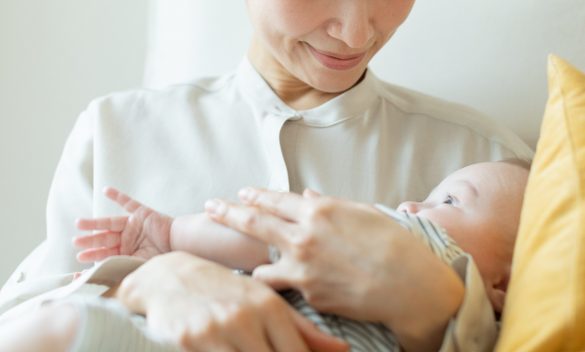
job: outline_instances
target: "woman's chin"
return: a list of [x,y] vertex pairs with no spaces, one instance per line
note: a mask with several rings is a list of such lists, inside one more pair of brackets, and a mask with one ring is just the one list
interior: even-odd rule
[[365,68],[360,71],[349,74],[349,72],[331,72],[315,74],[308,77],[307,82],[309,85],[318,90],[327,93],[341,93],[349,89],[358,83],[362,77],[365,70]]

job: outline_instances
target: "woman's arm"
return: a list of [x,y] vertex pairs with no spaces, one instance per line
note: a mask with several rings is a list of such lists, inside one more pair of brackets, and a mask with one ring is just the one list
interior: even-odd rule
[[320,351],[327,352],[347,351],[347,344],[318,330],[312,323],[295,311],[276,293],[269,287],[247,276],[234,275],[230,270],[219,265],[183,252],[174,252],[158,256],[148,261],[124,279],[115,293],[116,297],[132,311],[146,316],[149,326],[177,343],[185,350],[233,351],[252,352]]

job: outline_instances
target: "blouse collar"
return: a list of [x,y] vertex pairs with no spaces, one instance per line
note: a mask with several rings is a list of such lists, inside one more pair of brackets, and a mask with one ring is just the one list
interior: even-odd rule
[[336,124],[355,117],[364,116],[364,112],[369,108],[374,100],[378,98],[378,88],[379,80],[369,69],[360,83],[349,90],[315,108],[304,110],[295,110],[284,103],[276,94],[246,57],[239,66],[236,76],[238,88],[243,96],[254,106],[264,112],[282,116],[292,120],[297,120],[311,126],[324,127]]

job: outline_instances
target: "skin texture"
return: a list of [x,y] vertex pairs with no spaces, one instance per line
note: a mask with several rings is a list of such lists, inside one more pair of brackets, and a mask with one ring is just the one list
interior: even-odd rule
[[[79,229],[99,232],[90,235],[74,238],[74,245],[87,248],[77,256],[80,261],[101,260],[113,255],[132,255],[151,260],[123,280],[122,284],[113,294],[132,311],[146,315],[148,323],[156,332],[175,342],[183,349],[189,351],[303,351],[316,350],[330,352],[347,351],[347,344],[321,332],[308,320],[292,309],[282,298],[266,285],[246,277],[235,276],[227,268],[182,252],[175,252],[163,255],[171,250],[173,233],[179,237],[184,226],[183,218],[177,223],[170,217],[155,211],[113,188],[107,188],[104,192],[106,196],[129,212],[131,216],[94,219],[81,219],[76,223]],[[232,235],[234,231],[222,226],[222,231]],[[246,238],[248,244],[252,245],[259,242]],[[193,225],[191,217],[187,217],[188,224]],[[206,225],[213,224],[208,220]]]
[[[239,243],[253,249],[262,244],[266,256],[266,243],[272,243],[280,249],[283,258],[276,264],[261,266],[266,260],[254,255],[254,277],[274,288],[296,287],[314,307],[360,320],[383,322],[398,335],[401,343],[410,350],[429,350],[440,343],[446,323],[457,310],[463,294],[462,284],[448,266],[436,258],[428,249],[394,221],[371,206],[317,195],[308,191],[304,196],[266,192],[257,197],[243,194],[244,201],[253,207],[219,203],[218,211],[213,211],[213,201],[206,206],[216,222],[197,222],[200,226],[188,226],[189,231],[180,235],[202,245],[194,254],[200,254],[205,244],[233,238],[234,233],[240,236]],[[344,345],[306,328],[311,324],[292,310],[270,289],[256,281],[235,276],[223,267],[185,253],[175,255],[152,252],[154,242],[163,249],[169,246],[168,228],[175,229],[181,226],[160,226],[168,223],[167,218],[116,190],[108,189],[105,194],[132,214],[128,217],[79,220],[85,229],[101,231],[75,240],[76,245],[83,244],[89,248],[81,252],[80,258],[105,256],[121,252],[121,242],[136,252],[123,252],[130,255],[158,255],[125,280],[118,294],[119,299],[135,312],[146,314],[150,325],[187,349],[206,348],[233,348],[254,351],[275,343],[265,338],[264,329],[282,333],[283,345],[305,343],[300,349],[319,344],[322,351],[344,350]],[[258,324],[254,345],[251,340],[238,338],[240,328]],[[270,314],[281,315],[281,320],[265,319]],[[399,303],[416,299],[418,305],[406,305]],[[235,255],[250,254],[243,246]],[[262,207],[271,209],[266,213],[261,211]],[[425,320],[412,318],[425,315]],[[354,236],[359,232],[369,236]],[[304,340],[299,341],[299,332]]]
[[503,162],[487,162],[470,165],[455,172],[446,178],[421,202],[403,202],[398,209],[430,220],[442,226],[463,250],[471,254],[475,261],[485,283],[488,295],[496,312],[502,312],[506,290],[510,275],[513,251],[519,224],[524,192],[530,171],[519,166]]
[[[440,345],[447,322],[456,312],[463,296],[463,285],[452,270],[432,255],[429,250],[396,229],[397,236],[388,236],[387,218],[369,206],[324,197],[317,199],[290,197],[282,200],[274,193],[264,193],[251,208],[224,203],[208,208],[209,214],[219,222],[247,233],[259,240],[277,245],[283,255],[278,265],[258,267],[255,277],[275,287],[297,287],[319,308],[349,316],[368,317],[384,322],[395,331],[402,345],[408,350],[435,350]],[[385,44],[408,15],[415,0],[247,0],[251,22],[255,30],[248,55],[251,62],[281,99],[290,106],[300,110],[318,106],[351,88],[361,79],[371,58]],[[147,315],[149,323],[169,331],[182,345],[194,350],[207,348],[216,351],[265,351],[270,344],[278,351],[304,351],[311,345],[307,337],[278,301],[278,296],[257,280],[236,280],[227,269],[186,254],[169,253],[155,257],[124,281],[120,290],[120,299],[130,308]],[[316,58],[313,49],[339,63],[345,58],[364,55],[359,64],[344,70],[332,69]],[[389,292],[395,297],[397,291],[406,301],[416,296],[419,305],[385,305]],[[288,238],[286,229],[294,225],[296,237]],[[339,259],[327,254],[341,249]],[[425,320],[410,318],[419,315],[425,310]],[[362,232],[368,236],[353,236],[356,231]],[[300,211],[306,206],[314,212]],[[252,330],[254,339],[246,337]],[[230,287],[229,295],[224,287]]]
[[[216,199],[206,203],[207,213],[216,221],[278,248],[281,254],[280,260],[274,264],[259,266],[253,273],[254,278],[276,288],[292,287],[300,291],[308,302],[320,311],[330,312],[359,320],[382,322],[394,332],[403,347],[408,351],[422,351],[437,350],[441,343],[447,323],[460,307],[464,291],[463,284],[452,270],[404,228],[371,206],[328,197],[316,197],[310,192],[300,195],[247,188],[239,194],[244,205]],[[402,303],[416,301],[416,305]]]
[[77,220],[78,229],[92,233],[73,238],[73,244],[83,250],[78,253],[77,258],[80,262],[90,262],[100,261],[114,255],[128,255],[146,259],[172,251],[183,251],[216,262],[233,269],[241,269],[250,272],[259,265],[269,263],[267,246],[263,243],[243,234],[213,221],[204,213],[183,215],[174,218],[152,209],[114,188],[109,187],[103,190],[106,196],[129,213],[129,216],[82,219]]
[[347,351],[346,344],[321,332],[310,322],[295,311],[278,295],[270,288],[248,277],[235,275],[227,268],[200,258],[181,252],[173,252],[151,259],[123,280],[116,294],[118,299],[134,312],[146,314],[148,323],[154,330],[176,342],[184,349],[190,351],[229,351],[266,352],[307,351],[311,350],[335,352]]
[[[404,235],[405,230],[370,206],[323,197],[313,191],[306,191],[303,197],[279,193],[273,194],[247,190],[241,194],[244,203],[255,206],[252,213],[244,206],[216,201],[206,204],[213,218],[223,223],[212,222],[204,213],[172,218],[152,210],[119,191],[109,188],[104,191],[107,196],[132,214],[128,217],[79,220],[78,225],[81,229],[102,231],[75,239],[75,244],[89,248],[80,253],[79,258],[104,259],[112,253],[138,256],[146,259],[166,252],[160,249],[181,250],[235,268],[255,269],[254,276],[277,289],[293,287],[299,289],[310,303],[321,310],[340,314],[361,320],[382,321],[395,330],[405,329],[409,315],[417,313],[410,309],[405,309],[399,304],[419,293],[434,290],[440,298],[444,288],[425,286],[426,282],[411,285],[408,295],[396,299],[409,283],[406,274],[418,274],[424,266],[395,265],[392,261],[418,257],[424,264],[428,251],[417,243],[412,243],[412,236]],[[528,170],[513,164],[498,162],[473,164],[455,172],[442,181],[423,202],[403,202],[398,209],[431,220],[447,229],[460,246],[475,258],[495,310],[501,312],[510,271],[511,259]],[[285,251],[278,264],[258,267],[267,263],[267,246],[263,241],[276,245]],[[263,206],[270,208],[269,216],[258,211]],[[355,236],[357,232],[368,233],[366,240]],[[429,317],[429,311],[420,310],[418,314]],[[336,235],[332,243],[327,233]],[[394,298],[391,303],[386,298],[391,294]],[[245,236],[242,231],[257,237]],[[339,271],[345,275],[331,275]],[[436,311],[436,306],[426,308]],[[224,225],[236,227],[237,231]]]
[[87,249],[77,254],[77,259],[81,262],[92,262],[101,260],[114,255],[131,255],[146,259],[150,259],[156,255],[170,251],[170,231],[174,219],[143,205],[126,195],[113,188],[105,188],[104,195],[119,205],[131,215],[127,216],[99,218],[95,219],[77,219],[77,228],[84,231],[97,231],[91,235],[76,237],[72,240],[75,246]]
[[[407,17],[415,0],[279,0],[275,1],[255,0],[247,0],[249,15],[255,30],[248,55],[251,62],[282,100],[290,106],[300,110],[315,107],[329,100],[356,84],[363,75],[369,62],[392,36]],[[345,58],[363,54],[363,58],[359,64],[347,70],[332,69],[323,65],[313,54],[312,49],[327,53],[332,57]]]

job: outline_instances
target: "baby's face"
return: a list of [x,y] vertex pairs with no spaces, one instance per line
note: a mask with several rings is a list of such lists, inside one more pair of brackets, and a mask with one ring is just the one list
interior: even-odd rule
[[491,301],[497,311],[501,310],[509,276],[514,244],[518,227],[524,191],[528,176],[528,170],[518,166],[502,162],[485,162],[471,165],[455,172],[446,178],[421,202],[403,202],[398,209],[430,220],[442,226],[464,251],[472,255],[483,278]]

